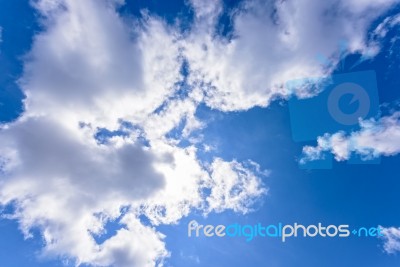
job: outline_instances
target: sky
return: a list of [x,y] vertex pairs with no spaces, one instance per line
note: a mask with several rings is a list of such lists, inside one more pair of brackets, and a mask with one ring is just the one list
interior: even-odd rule
[[[349,267],[395,267],[400,265],[400,186],[399,173],[400,155],[400,0],[293,0],[279,1],[189,0],[181,1],[131,0],[14,0],[0,3],[0,267],[113,266],[117,267],[188,266]],[[255,236],[251,241],[244,236],[189,236],[190,225],[201,225],[317,225],[348,225],[350,231],[362,228],[380,228],[382,236],[361,236],[351,233],[346,237],[301,236],[288,238]]]

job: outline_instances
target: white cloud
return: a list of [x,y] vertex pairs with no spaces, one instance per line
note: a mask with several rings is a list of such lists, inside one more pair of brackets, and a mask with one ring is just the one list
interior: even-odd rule
[[[55,1],[43,0],[34,2],[34,6],[41,12],[43,24],[46,30],[35,36],[32,49],[27,56],[20,84],[26,96],[24,114],[14,122],[2,126],[0,133],[0,149],[2,172],[0,205],[15,205],[15,213],[3,216],[17,220],[26,237],[30,237],[33,228],[38,228],[45,242],[42,255],[46,257],[61,257],[73,260],[78,264],[90,264],[96,266],[161,266],[168,255],[163,235],[152,226],[176,223],[195,208],[205,213],[230,209],[240,212],[249,211],[251,202],[265,193],[256,165],[247,168],[236,162],[225,162],[220,159],[213,161],[233,167],[224,179],[233,187],[238,183],[238,188],[228,196],[240,195],[233,205],[228,205],[218,198],[208,198],[207,190],[221,182],[197,159],[195,146],[180,148],[175,145],[176,140],[168,139],[165,135],[184,120],[185,126],[181,135],[188,137],[193,130],[204,126],[194,115],[198,104],[202,97],[202,91],[192,90],[186,98],[172,98],[183,78],[180,73],[182,59],[177,31],[159,19],[147,16],[137,21],[123,21],[115,11],[115,1]],[[93,236],[103,234],[108,221],[116,221],[123,227],[101,244],[97,244]],[[122,127],[128,135],[111,137],[101,145],[95,137],[100,127],[111,131]],[[141,224],[139,216],[146,216],[154,225]],[[133,129],[121,126],[121,120],[134,125]],[[149,145],[142,144],[141,138],[147,139]],[[252,182],[248,189],[243,181]],[[153,112],[162,105],[160,112]]]
[[400,23],[400,14],[396,14],[398,15],[391,16],[386,18],[377,26],[373,32],[373,34],[379,38],[384,38],[387,34],[389,30]]
[[131,216],[125,216],[122,222],[127,227],[118,231],[116,235],[106,241],[102,244],[99,252],[97,258],[90,262],[93,264],[101,266],[119,266],[123,267],[138,266],[150,267],[163,265],[163,259],[169,256],[169,254],[166,250],[164,242],[162,242],[164,236],[156,231],[152,228],[144,226],[135,216],[129,215]]
[[144,214],[156,225],[170,223],[176,223],[182,216],[187,216],[192,209],[202,210],[206,214],[213,212],[221,212],[227,210],[232,210],[236,212],[245,213],[250,212],[254,203],[267,193],[261,178],[266,177],[268,173],[261,171],[259,165],[251,162],[250,164],[242,164],[235,161],[226,162],[219,158],[215,158],[208,168],[201,166],[196,158],[196,149],[192,147],[181,149],[163,144],[159,144],[156,151],[167,151],[173,154],[174,160],[174,164],[158,164],[158,170],[164,174],[168,182],[165,187],[158,192],[154,197],[150,197],[144,204],[139,202],[137,208]]
[[[340,53],[359,53],[371,56],[375,55],[379,49],[378,43],[369,41],[367,33],[371,23],[398,1],[341,1],[314,1],[310,0],[290,1],[245,1],[240,8],[231,14],[233,25],[233,38],[230,40],[215,34],[215,28],[205,27],[204,24],[209,25],[211,21],[204,23],[203,14],[211,14],[212,21],[216,21],[220,7],[219,1],[213,1],[215,8],[210,7],[210,1],[206,1],[207,4],[200,5],[196,1],[192,1],[198,16],[194,29],[185,41],[185,55],[189,60],[191,71],[190,76],[192,84],[202,87],[206,90],[205,102],[211,107],[227,111],[246,109],[256,106],[266,106],[276,97],[285,98],[294,93],[300,96],[306,96],[311,93],[308,88],[303,88],[293,92],[285,89],[285,83],[290,80],[299,78],[328,76],[340,57]],[[334,63],[329,66],[319,60],[319,55]],[[343,42],[347,44],[345,51],[340,51],[340,47]]]
[[[85,263],[97,266],[161,266],[168,255],[162,234],[154,226],[175,223],[195,209],[205,214],[227,210],[243,213],[250,212],[257,201],[268,192],[260,178],[266,175],[255,162],[242,163],[214,158],[210,164],[202,163],[196,156],[197,148],[194,144],[183,149],[175,144],[180,140],[168,138],[167,134],[183,122],[182,138],[189,138],[194,130],[206,126],[194,115],[200,102],[221,110],[239,110],[269,103],[275,96],[285,97],[289,94],[283,86],[284,82],[297,76],[322,75],[330,72],[315,60],[316,52],[337,60],[337,45],[343,38],[349,42],[349,52],[364,51],[370,47],[365,37],[368,24],[389,7],[390,1],[377,7],[369,0],[360,6],[351,1],[355,5],[348,15],[329,16],[332,22],[321,16],[333,2],[287,1],[268,4],[246,2],[233,16],[235,38],[230,41],[214,35],[214,26],[224,5],[216,1],[192,1],[195,12],[195,25],[185,33],[155,17],[144,14],[142,19],[124,20],[114,9],[124,1],[110,0],[99,1],[47,0],[31,1],[41,15],[45,30],[35,36],[32,48],[26,59],[20,85],[26,96],[24,114],[16,121],[2,126],[0,133],[0,149],[2,172],[0,205],[15,205],[15,213],[7,217],[17,219],[25,235],[29,237],[34,227],[39,229],[45,241],[42,255],[66,257],[76,261],[77,265]],[[100,127],[110,131],[122,128],[121,121],[129,122],[134,127],[125,127],[126,136],[113,136],[101,145],[94,137]],[[118,221],[124,227],[103,243],[97,244],[92,235],[103,234],[107,221]],[[190,68],[187,96],[176,96],[184,77],[180,72],[183,60],[187,60]],[[152,225],[141,223],[139,216],[146,216]],[[276,12],[272,20],[270,14],[275,8]],[[147,139],[148,145],[142,143],[142,138]]]
[[[246,168],[241,164],[235,161],[230,162],[226,162],[221,159],[216,159],[211,166],[211,175],[210,184],[211,192],[207,199],[209,211],[213,211],[220,212],[229,209],[238,212],[246,213],[250,211],[254,204],[254,201],[258,200],[260,195],[263,195],[267,193],[265,188],[260,187],[261,182],[259,177],[261,173],[260,174],[259,166],[253,162],[248,163],[254,167],[250,169]],[[254,168],[258,171],[255,173],[249,170]]]
[[[125,24],[114,10],[104,1],[38,1],[37,6],[44,7],[45,20],[43,24],[48,25],[47,31],[35,36],[35,41],[25,66],[25,73],[20,83],[28,97],[26,101],[27,112],[35,115],[45,113],[57,118],[62,117],[70,124],[80,121],[111,129],[118,127],[118,119],[124,119],[137,123],[143,122],[168,96],[173,94],[176,88],[175,83],[181,80],[179,53],[174,30],[168,27],[160,20],[148,17],[131,25]],[[65,7],[62,11],[54,11],[53,5]],[[77,112],[70,112],[72,108]]]
[[384,242],[384,249],[387,253],[391,254],[395,253],[400,252],[400,228],[390,227],[388,228],[382,228],[382,232],[383,236],[381,238]]
[[317,139],[317,146],[304,146],[303,151],[304,156],[301,160],[301,163],[314,160],[320,159],[324,157],[324,153],[332,153],[337,161],[348,160],[353,153],[360,155],[364,159],[370,159],[382,156],[392,156],[400,153],[400,112],[396,112],[391,115],[383,117],[377,120],[373,119],[360,121],[360,125],[361,129],[357,132],[353,132],[348,135],[342,132],[338,132],[333,134],[326,134]]

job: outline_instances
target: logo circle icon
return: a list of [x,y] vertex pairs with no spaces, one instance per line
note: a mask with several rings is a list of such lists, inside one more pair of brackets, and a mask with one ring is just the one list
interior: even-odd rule
[[[357,84],[353,83],[342,83],[334,88],[331,92],[328,98],[328,109],[329,113],[334,120],[339,123],[345,125],[354,125],[358,123],[358,118],[365,118],[368,114],[370,110],[370,99],[368,93],[362,87]],[[349,104],[351,104],[357,101],[359,104],[357,110],[352,113],[346,113],[341,110],[340,105],[340,100],[343,96],[348,94],[352,95],[352,99]]]

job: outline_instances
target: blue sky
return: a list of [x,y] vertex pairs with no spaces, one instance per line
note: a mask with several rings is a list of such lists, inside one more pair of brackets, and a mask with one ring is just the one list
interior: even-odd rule
[[[400,52],[400,2],[396,0],[378,1],[233,1],[185,1],[87,0],[78,2],[71,0],[18,1],[0,2],[0,168],[0,235],[0,266],[140,266],[283,266],[345,266],[392,267],[400,265],[400,222],[398,169],[400,148]],[[384,237],[289,238],[285,243],[275,238],[256,238],[247,243],[244,238],[188,237],[188,223],[194,219],[201,224],[300,224],[349,225],[351,229],[383,226]],[[329,109],[332,94],[344,82],[347,90],[335,104],[347,117],[366,106],[368,111],[346,126]],[[352,94],[357,86],[368,94],[368,103]],[[304,141],[295,137],[299,132],[309,136]]]

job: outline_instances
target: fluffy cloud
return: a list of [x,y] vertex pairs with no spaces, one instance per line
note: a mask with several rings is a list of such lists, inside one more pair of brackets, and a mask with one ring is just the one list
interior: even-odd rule
[[388,228],[383,228],[382,232],[383,236],[381,238],[384,242],[384,249],[388,254],[396,253],[400,251],[400,228],[390,227]]
[[[254,167],[252,168],[247,168],[241,164],[235,161],[231,162],[225,162],[221,159],[217,159],[212,163],[211,170],[211,179],[209,180],[210,184],[211,192],[207,199],[209,205],[208,210],[220,212],[229,209],[237,212],[248,213],[253,205],[255,200],[258,200],[258,196],[262,195],[266,193],[266,189],[259,187],[260,182],[258,177],[261,173],[258,165],[251,161],[248,163]],[[256,173],[249,171],[252,169],[258,170]],[[262,174],[267,175],[267,172]]]
[[[301,76],[327,75],[333,65],[327,67],[315,60],[319,52],[335,62],[339,43],[344,39],[349,43],[347,53],[376,49],[376,44],[367,43],[366,34],[369,23],[389,8],[394,1],[385,1],[377,5],[372,1],[346,1],[333,5],[333,1],[316,2],[306,1],[246,2],[232,14],[233,26],[231,39],[216,35],[216,25],[224,5],[217,1],[191,1],[196,16],[192,28],[183,33],[174,26],[148,14],[129,20],[121,17],[115,10],[124,1],[110,0],[99,1],[37,0],[31,2],[39,12],[45,30],[35,36],[31,51],[25,56],[24,73],[19,83],[26,96],[24,113],[17,121],[0,126],[0,156],[1,176],[0,205],[13,205],[15,211],[4,216],[17,220],[25,235],[29,238],[33,229],[39,229],[44,241],[43,255],[69,258],[79,263],[97,266],[162,266],[165,258],[169,256],[164,241],[164,235],[157,230],[158,225],[175,223],[195,209],[205,214],[230,210],[242,213],[250,212],[257,201],[268,192],[261,179],[267,175],[256,163],[250,161],[243,163],[215,158],[206,163],[197,158],[197,147],[193,144],[183,148],[176,145],[182,139],[191,137],[192,131],[206,126],[194,116],[199,103],[222,110],[242,110],[258,105],[265,106],[276,97],[285,97],[294,92],[287,92],[283,85],[286,80]],[[122,228],[99,245],[93,236],[105,234],[107,222],[117,222]],[[180,70],[186,61],[190,73],[185,78]],[[179,132],[177,138],[167,137],[173,129]],[[349,12],[328,13],[332,7]],[[143,215],[149,220],[150,224],[140,222]],[[293,93],[304,95],[310,93],[305,90]],[[102,140],[96,137],[103,132],[107,132]]]
[[[44,25],[48,26],[46,32],[37,35],[25,65],[25,73],[20,83],[27,97],[25,104],[28,113],[35,115],[46,113],[46,116],[63,117],[69,125],[77,121],[93,123],[100,127],[117,128],[119,119],[125,119],[140,123],[170,95],[174,93],[176,83],[181,80],[178,45],[174,45],[176,37],[172,29],[168,28],[162,21],[148,17],[136,22],[124,23],[108,1],[39,1],[35,3],[44,16]],[[70,112],[72,108],[77,112]]]
[[[232,38],[226,38],[216,34],[216,22],[221,10],[219,1],[206,1],[201,5],[194,1],[194,6],[197,13],[196,22],[191,33],[185,41],[185,54],[190,63],[190,77],[193,85],[206,88],[205,102],[211,107],[227,111],[247,109],[256,106],[267,106],[274,98],[285,98],[292,94],[303,97],[315,93],[305,87],[293,92],[286,89],[285,84],[288,80],[309,77],[322,77],[328,75],[341,56],[351,53],[374,55],[379,51],[379,44],[369,40],[367,33],[371,23],[391,7],[396,1],[330,1],[313,1],[309,0],[293,1],[246,1],[231,14],[232,26]],[[204,14],[208,14],[210,19],[205,22]],[[340,51],[340,46],[346,43],[344,51]],[[333,64],[321,61],[321,57]]]
[[301,160],[302,163],[323,158],[325,153],[332,153],[337,161],[348,160],[353,153],[360,155],[364,159],[370,159],[382,156],[391,156],[400,153],[400,112],[396,112],[389,116],[385,116],[377,120],[373,119],[360,121],[360,125],[361,129],[357,132],[353,132],[347,135],[343,132],[340,132],[332,134],[326,134],[317,139],[317,146],[305,146],[303,149],[304,156]]
[[[262,174],[257,165],[245,166],[235,161],[226,162],[221,159],[212,160],[210,167],[198,160],[195,146],[181,148],[176,146],[176,141],[165,136],[184,120],[185,126],[181,134],[188,137],[191,131],[203,126],[194,115],[203,93],[198,90],[191,90],[186,97],[174,97],[183,78],[180,72],[182,61],[177,31],[159,19],[145,15],[139,20],[124,21],[114,10],[121,1],[55,1],[43,0],[32,3],[42,16],[44,31],[35,36],[31,52],[25,57],[24,73],[19,83],[26,96],[24,113],[16,121],[0,126],[0,159],[2,175],[0,197],[0,204],[13,206],[14,212],[2,216],[18,221],[26,237],[30,237],[33,229],[39,229],[44,241],[43,256],[72,259],[77,265],[86,264],[97,266],[161,266],[169,253],[166,249],[163,235],[154,226],[175,223],[195,209],[205,213],[230,209],[239,212],[248,212],[255,201],[266,193],[261,178]],[[108,221],[118,223],[122,228],[99,245],[94,237],[105,233]],[[222,164],[229,175],[215,175],[215,169]],[[223,190],[226,197],[216,197],[213,187]],[[140,220],[141,216],[146,216],[152,225],[143,224]],[[103,131],[107,132],[101,141],[97,137]],[[233,200],[229,206],[226,200]]]

